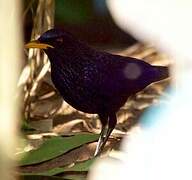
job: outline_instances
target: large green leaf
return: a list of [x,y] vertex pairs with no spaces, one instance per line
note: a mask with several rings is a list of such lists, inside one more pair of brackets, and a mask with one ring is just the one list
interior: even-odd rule
[[74,171],[77,172],[88,171],[93,162],[94,162],[95,158],[93,159],[92,159],[85,161],[77,163],[72,167],[68,168],[69,167],[57,167],[47,171],[40,173],[37,174],[41,175],[52,176],[65,172],[73,171],[74,173]]
[[57,167],[43,172],[37,173],[39,175],[52,176],[57,175],[64,172],[65,170],[66,169],[61,167]]
[[70,175],[65,175],[64,178],[70,180],[87,180],[87,176],[84,174],[68,174]]
[[65,168],[64,171],[64,172],[69,171],[80,171],[80,172],[84,171],[88,171],[90,167],[93,163],[95,159],[96,158],[92,159],[78,163],[73,166],[74,167],[69,168]]
[[67,152],[84,144],[92,142],[97,140],[99,136],[100,135],[94,134],[79,134],[74,136],[68,137],[53,137],[45,141],[38,149],[30,151],[31,152],[26,153],[22,159],[21,158],[20,165],[22,166],[26,165],[30,165],[40,163],[57,157]]

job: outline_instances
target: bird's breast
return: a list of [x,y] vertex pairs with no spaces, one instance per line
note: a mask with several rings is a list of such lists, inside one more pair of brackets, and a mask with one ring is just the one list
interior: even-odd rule
[[76,109],[84,112],[91,113],[97,113],[99,107],[101,103],[101,101],[97,96],[98,93],[96,88],[93,87],[93,81],[91,77],[90,69],[87,66],[79,68],[75,67],[74,68],[68,67],[63,68],[62,66],[56,68],[52,66],[51,74],[52,80],[55,86],[58,90],[66,102],[68,103]]

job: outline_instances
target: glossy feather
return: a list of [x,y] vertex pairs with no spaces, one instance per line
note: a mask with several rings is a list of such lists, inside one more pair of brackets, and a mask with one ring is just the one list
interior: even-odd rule
[[[150,84],[157,81],[167,78],[169,75],[168,67],[158,66],[153,66],[141,60],[129,57],[125,57],[95,50],[84,43],[74,38],[71,34],[59,29],[53,29],[44,33],[38,40],[41,43],[47,43],[55,48],[49,48],[44,50],[51,62],[51,77],[54,84],[66,102],[78,110],[88,113],[95,113],[99,115],[102,125],[101,142],[103,144],[98,146],[96,155],[104,146],[109,136],[116,124],[116,113],[126,101],[128,97],[140,91]],[[107,124],[109,126],[104,136],[103,130]]]

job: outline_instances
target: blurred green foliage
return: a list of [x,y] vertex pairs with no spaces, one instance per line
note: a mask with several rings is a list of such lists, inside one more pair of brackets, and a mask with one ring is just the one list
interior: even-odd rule
[[92,1],[88,0],[57,0],[55,1],[56,5],[55,18],[57,22],[64,22],[72,24],[86,23],[90,19],[94,17],[94,14],[91,8],[89,7],[92,7]]

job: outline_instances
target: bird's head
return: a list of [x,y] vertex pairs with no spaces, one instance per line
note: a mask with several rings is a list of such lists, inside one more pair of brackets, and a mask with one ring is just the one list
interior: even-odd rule
[[50,29],[44,33],[36,40],[30,42],[26,44],[25,43],[25,48],[36,48],[43,49],[45,52],[50,50],[57,49],[57,50],[66,48],[75,47],[77,46],[78,42],[71,34],[61,29]]

